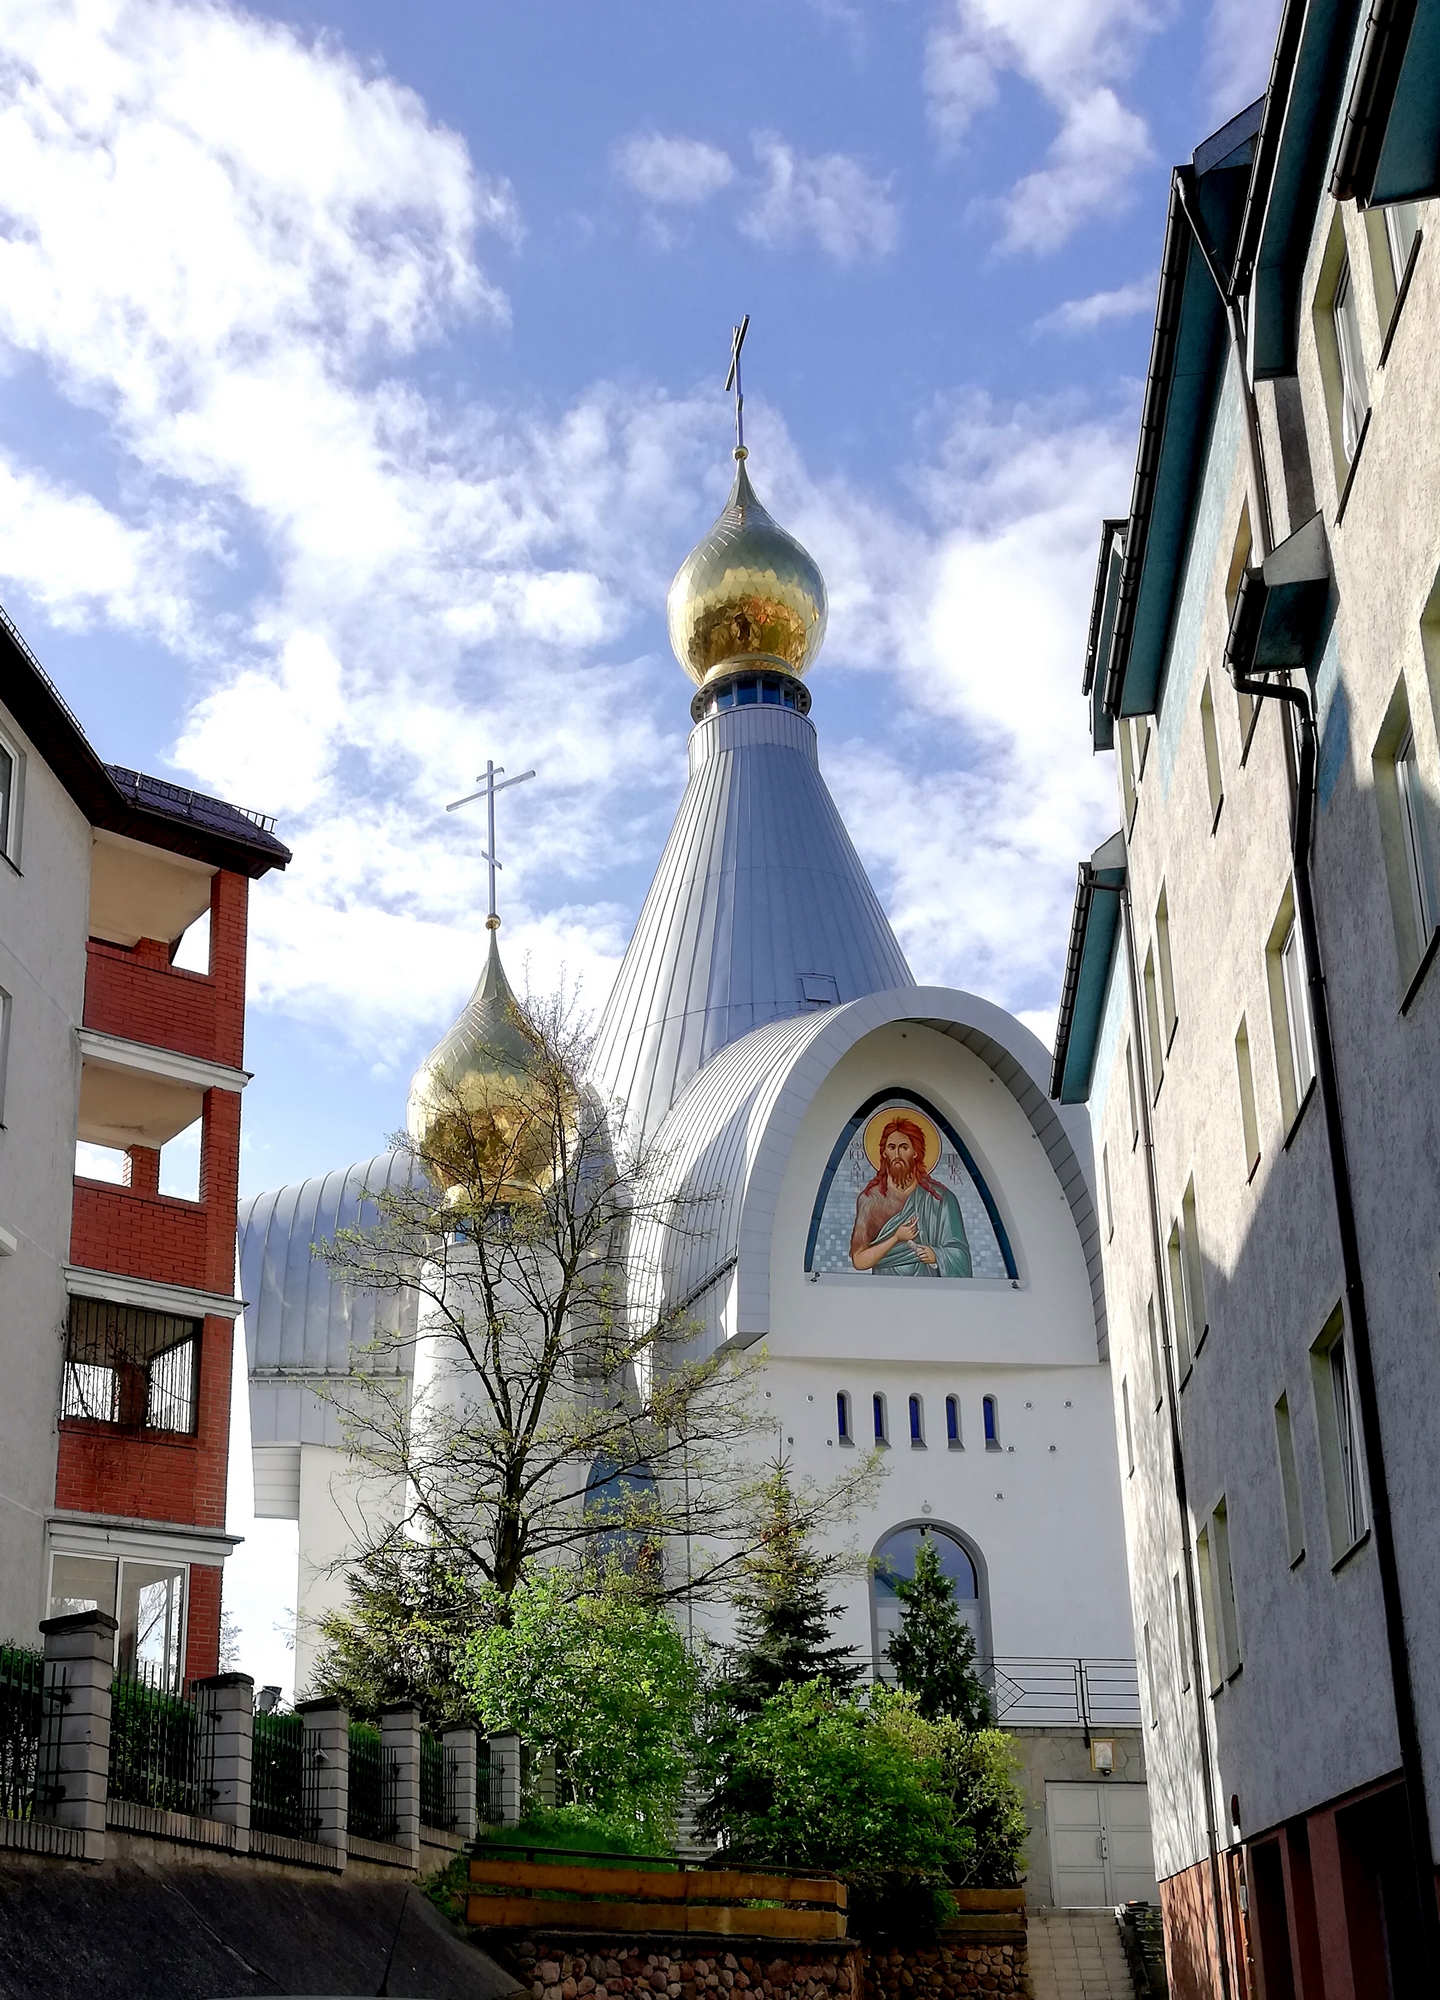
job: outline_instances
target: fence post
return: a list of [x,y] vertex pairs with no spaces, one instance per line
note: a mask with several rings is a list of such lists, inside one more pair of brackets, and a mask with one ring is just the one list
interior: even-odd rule
[[254,1711],[253,1706],[254,1683],[251,1676],[232,1672],[201,1679],[194,1685],[213,1721],[214,1737],[213,1768],[214,1799],[210,1814],[216,1821],[236,1828],[234,1852],[247,1853],[250,1843]]
[[440,1742],[448,1766],[453,1759],[454,1781],[453,1809],[455,1813],[454,1831],[466,1849],[473,1844],[478,1834],[478,1747],[474,1727],[468,1723],[459,1722],[441,1725]]
[[418,1709],[408,1704],[393,1704],[382,1709],[380,1721],[382,1761],[391,1756],[395,1761],[395,1809],[396,1813],[395,1844],[409,1851],[414,1865],[418,1867],[420,1838],[420,1743],[421,1721]]
[[489,1737],[490,1775],[490,1819],[505,1826],[518,1824],[521,1817],[521,1739],[515,1732]]
[[42,1757],[54,1779],[55,1795],[45,1816],[81,1832],[85,1860],[104,1861],[111,1725],[111,1689],[117,1621],[106,1613],[92,1610],[42,1621],[46,1683],[63,1682],[63,1700],[48,1711]]
[[336,1850],[338,1863],[343,1868],[348,1851],[349,1757],[349,1713],[332,1699],[324,1696],[296,1703],[296,1710],[303,1718],[305,1756],[315,1758],[317,1769],[318,1844]]

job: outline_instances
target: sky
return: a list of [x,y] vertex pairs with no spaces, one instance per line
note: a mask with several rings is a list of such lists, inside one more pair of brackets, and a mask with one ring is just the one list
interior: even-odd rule
[[[977,991],[1052,1034],[1075,868],[1117,818],[1109,758],[1092,759],[1078,687],[1100,519],[1127,511],[1170,167],[1264,89],[1278,0],[690,0],[467,0],[249,8],[165,0],[0,0],[0,598],[104,756],[273,814],[294,861],[253,887],[242,1193],[368,1157],[401,1122],[409,1075],[462,1005],[481,963],[485,890],[479,812],[445,814],[487,761],[539,775],[501,802],[503,946],[513,979],[602,1004],[683,788],[689,692],[663,630],[668,579],[725,500],[733,422],[723,391],[731,325],[747,311],[746,434],[757,493],[819,560],[831,593],[829,637],[810,676],[823,770],[919,980]],[[193,1139],[176,1141],[165,1185],[194,1187]]]

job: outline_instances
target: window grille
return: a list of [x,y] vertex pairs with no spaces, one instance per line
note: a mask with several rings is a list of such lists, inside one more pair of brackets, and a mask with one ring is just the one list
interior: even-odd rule
[[199,1326],[196,1321],[99,1300],[75,1297],[70,1304],[61,1415],[127,1427],[189,1434],[196,1430]]

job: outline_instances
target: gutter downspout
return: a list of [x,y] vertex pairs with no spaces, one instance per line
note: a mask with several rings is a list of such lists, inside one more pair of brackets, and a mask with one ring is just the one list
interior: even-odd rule
[[1270,697],[1289,703],[1295,712],[1301,739],[1293,838],[1293,867],[1296,909],[1304,949],[1315,1046],[1317,1080],[1324,1112],[1344,1281],[1345,1314],[1354,1353],[1356,1384],[1370,1487],[1371,1519],[1380,1577],[1390,1671],[1425,1962],[1432,1991],[1440,1981],[1440,1905],[1394,1535],[1364,1283],[1324,976],[1321,963],[1310,860],[1318,749],[1309,690],[1254,677],[1248,670],[1256,649],[1265,595],[1262,578],[1251,568],[1242,579],[1226,647],[1225,663],[1235,688],[1258,702]]
[[1140,1005],[1138,964],[1128,874],[1125,882],[1110,891],[1120,897],[1126,956],[1133,1045],[1139,1061],[1141,1126],[1157,1305],[1165,1370],[1173,1486],[1179,1521],[1187,1622],[1211,1889],[1214,1936],[1223,2000],[1231,2000],[1230,1968],[1223,1926],[1223,1895],[1213,1780],[1214,1774],[1197,1597],[1191,1557],[1191,1525],[1172,1336],[1166,1284],[1158,1179],[1151,1115],[1151,1091]]

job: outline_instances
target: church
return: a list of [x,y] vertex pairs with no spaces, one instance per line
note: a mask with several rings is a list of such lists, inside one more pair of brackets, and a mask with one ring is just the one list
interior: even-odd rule
[[[968,992],[917,984],[821,773],[808,675],[824,640],[827,592],[817,564],[760,504],[739,442],[732,491],[720,517],[679,569],[668,599],[671,644],[692,685],[688,783],[599,1026],[590,1081],[634,1133],[654,1141],[679,1209],[688,1190],[705,1189],[704,1224],[636,1241],[630,1284],[692,1320],[697,1353],[764,1347],[765,1452],[780,1444],[799,1476],[832,1479],[841,1453],[879,1447],[888,1468],[874,1500],[836,1536],[872,1555],[871,1574],[839,1579],[837,1636],[877,1673],[899,1615],[892,1577],[909,1573],[920,1533],[934,1536],[992,1688],[997,1720],[1017,1737],[1031,1827],[1027,1894],[1033,1905],[1102,1905],[1155,1895],[1145,1781],[1145,1722],[1130,1613],[1089,1119],[1048,1097],[1049,1051],[1011,1014]],[[314,1660],[313,1620],[345,1594],[335,1570],[370,1502],[342,1447],[332,1389],[373,1333],[375,1304],[332,1284],[312,1245],[363,1219],[364,1193],[412,1170],[402,1155],[383,1155],[242,1204],[240,1241],[257,1514],[299,1520],[295,1685],[302,1692]],[[487,967],[462,1019],[492,1005],[502,973],[493,925]]]

